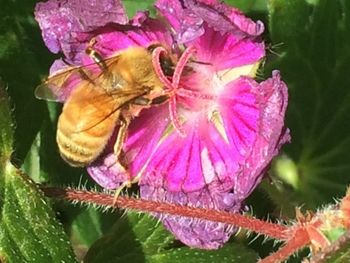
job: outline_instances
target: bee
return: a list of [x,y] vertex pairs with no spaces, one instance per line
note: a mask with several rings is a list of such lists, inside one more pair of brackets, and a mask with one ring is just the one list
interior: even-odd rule
[[[123,144],[127,136],[127,130],[132,119],[139,115],[140,111],[153,105],[164,103],[168,100],[169,96],[164,88],[164,86],[155,73],[152,62],[152,52],[159,44],[155,44],[148,47],[130,47],[104,60],[98,52],[93,49],[93,45],[89,45],[86,51],[94,62],[90,65],[79,67],[69,67],[56,73],[37,87],[35,94],[37,98],[58,101],[65,101],[62,112],[58,120],[56,138],[60,154],[69,165],[76,167],[88,166],[103,152],[116,127],[119,126],[116,140],[114,144],[114,152],[119,163],[126,170],[128,165],[123,158]],[[165,74],[172,74],[173,63],[171,57],[164,57],[160,62]]]

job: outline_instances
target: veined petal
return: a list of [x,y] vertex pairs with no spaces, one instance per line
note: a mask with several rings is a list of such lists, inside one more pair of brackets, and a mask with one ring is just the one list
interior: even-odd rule
[[[174,203],[189,206],[220,209],[230,211],[239,211],[243,202],[261,180],[271,160],[278,152],[280,147],[289,140],[289,133],[284,128],[284,118],[287,102],[287,87],[281,80],[278,72],[274,70],[272,79],[259,83],[248,77],[242,77],[226,86],[218,102],[217,110],[220,115],[224,132],[228,139],[228,144],[223,135],[210,119],[201,118],[197,115],[187,115],[188,119],[186,133],[189,135],[185,138],[176,137],[176,133],[169,136],[157,149],[157,154],[152,157],[140,183],[141,197],[145,199]],[[208,249],[219,248],[235,230],[225,225],[190,218],[161,215],[157,215],[171,232],[184,243],[192,247]],[[201,178],[191,173],[202,173]],[[168,173],[161,173],[164,169]],[[164,149],[168,149],[167,154]]]
[[[160,218],[166,228],[170,231],[182,242],[189,246],[204,249],[217,249],[223,245],[236,230],[236,228],[222,223],[218,223],[191,218],[176,216],[170,216],[157,214],[156,216]],[[140,194],[143,199],[172,203],[192,207],[196,207],[216,209],[224,209],[228,211],[239,211],[241,204],[236,202],[231,193],[218,193],[214,194],[210,192],[210,185],[200,190],[189,193],[177,192],[172,192],[160,186],[156,188],[151,182],[147,181],[152,179],[146,177],[140,185]],[[226,201],[225,205],[222,200]]]
[[166,131],[170,124],[167,113],[167,109],[164,105],[147,110],[142,111],[139,117],[133,120],[129,128],[128,138],[123,147],[125,163],[128,163],[128,175],[126,172],[117,161],[117,157],[113,152],[113,144],[115,141],[115,135],[110,141],[107,148],[98,160],[92,163],[88,168],[89,173],[98,184],[105,188],[111,189],[115,189],[122,183],[133,179],[143,172],[146,166],[154,152],[162,136]]
[[259,36],[264,30],[264,24],[260,21],[254,22],[243,14],[237,9],[230,6],[226,4],[221,1],[215,0],[184,0],[186,7],[193,11],[197,15],[203,18],[207,22],[209,26],[213,28],[217,31],[224,32],[230,32],[234,34],[242,35]]
[[158,20],[154,19],[148,17],[148,13],[143,12],[139,12],[131,22],[135,26],[120,26],[117,31],[114,27],[104,29],[95,37],[96,41],[94,48],[98,51],[105,57],[107,57],[119,52],[120,50],[125,49],[129,47],[136,46],[142,46],[146,47],[153,43],[157,43],[162,44],[165,46],[170,46],[173,42],[172,36],[165,26]]
[[106,189],[116,189],[123,183],[128,181],[129,177],[121,165],[117,162],[117,158],[113,152],[109,152],[108,154],[103,155],[103,158],[100,158],[92,164],[87,167],[87,171],[94,181],[101,186]]
[[[164,104],[163,111],[158,108],[147,110],[142,113],[139,118],[135,119],[130,127],[128,139],[124,147],[126,159],[129,165],[128,171],[132,177],[140,176],[142,182],[144,177],[151,178],[153,186],[164,186],[165,189],[175,192],[192,192],[201,189],[212,182],[219,181],[223,184],[222,189],[231,189],[234,182],[233,175],[239,168],[237,153],[233,152],[230,145],[224,140],[215,127],[205,115],[192,119],[185,125],[187,136],[183,138],[174,130],[166,112],[167,109]],[[98,175],[104,172],[106,177],[117,178],[125,178],[124,173],[126,172],[118,169],[119,166],[110,165],[111,157],[116,164],[116,156],[112,157],[110,152],[107,156],[108,161],[100,160],[92,164],[88,171],[93,177],[97,177],[97,171],[100,171]],[[119,183],[120,179],[112,179],[112,181]],[[102,182],[99,178],[98,183]]]
[[252,64],[256,63],[265,56],[265,47],[263,42],[250,38],[246,38],[242,39],[231,33],[225,33],[223,34],[205,25],[205,33],[190,44],[196,48],[196,60],[206,62],[212,64],[216,69],[216,71],[227,69],[234,69],[243,65]]
[[217,31],[221,33],[231,33],[242,39],[248,36],[259,36],[264,30],[264,24],[260,21],[255,22],[246,17],[238,10],[216,0],[185,0],[181,1],[177,0],[158,0],[155,5],[159,11],[167,20],[176,32],[176,38],[179,43],[188,43],[193,40],[204,34],[205,31],[204,26],[205,24]]
[[158,0],[155,4],[155,6],[159,11],[166,19],[167,21],[173,28],[176,32],[176,41],[179,43],[185,43],[191,41],[196,38],[202,35],[204,32],[203,24],[204,20],[200,17],[195,14],[190,10],[183,7],[180,1],[176,0]]
[[261,180],[264,173],[268,167],[273,157],[277,155],[280,149],[283,144],[290,141],[290,137],[289,130],[284,127],[284,121],[288,98],[288,94],[286,84],[280,79],[280,75],[278,71],[273,71],[271,78],[263,82],[258,85],[253,83],[250,79],[246,78],[246,80],[253,85],[257,85],[256,89],[257,105],[259,106],[260,110],[258,125],[259,128],[255,142],[251,152],[245,163],[243,173],[239,176],[240,183],[239,188],[235,188],[235,193],[240,193],[242,198],[244,198],[251,193],[251,192]]
[[72,0],[63,2],[58,0],[50,0],[44,3],[37,3],[35,11],[35,17],[41,27],[43,38],[48,48],[54,53],[62,51],[69,60],[73,62],[79,63],[79,54],[86,48],[81,44],[87,41],[91,36],[90,32],[109,23],[126,24],[128,19],[121,1],[117,0],[104,0],[100,1],[94,0]]

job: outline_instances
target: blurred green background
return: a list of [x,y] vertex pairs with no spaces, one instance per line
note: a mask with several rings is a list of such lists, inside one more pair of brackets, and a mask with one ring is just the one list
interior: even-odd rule
[[[259,80],[270,77],[272,69],[279,69],[289,88],[290,99],[287,116],[287,126],[291,129],[292,143],[284,147],[281,156],[274,161],[268,177],[246,202],[259,218],[293,218],[295,206],[314,210],[343,196],[350,179],[350,20],[350,0],[231,0],[226,2],[239,8],[252,18],[262,20],[266,26],[264,37],[267,43],[267,58],[259,73]],[[198,262],[235,262],[240,260],[236,255],[245,255],[247,262],[255,262],[257,256],[263,257],[277,248],[272,241],[263,241],[262,237],[252,242],[254,235],[247,238],[242,232],[221,250],[209,252],[187,249],[177,242],[158,224],[146,216],[139,216],[131,213],[116,222],[121,213],[104,212],[100,209],[78,207],[59,202],[47,204],[31,181],[24,176],[16,177],[17,171],[9,166],[5,158],[0,158],[1,163],[0,194],[0,258],[10,262],[75,262],[71,246],[80,260],[87,253],[86,262]],[[0,91],[0,103],[1,153],[3,157],[11,153],[9,149],[13,143],[12,163],[21,168],[37,183],[59,186],[96,187],[83,169],[73,169],[63,162],[58,154],[55,139],[56,124],[61,105],[35,99],[33,95],[35,88],[47,74],[51,63],[60,56],[51,54],[44,45],[39,28],[33,17],[33,12],[36,1],[3,0],[0,11],[0,79],[8,94],[9,102],[5,93]],[[141,9],[152,8],[153,1],[138,1],[124,0],[129,16]],[[289,261],[300,262],[301,254],[297,257]],[[42,232],[48,233],[43,239]],[[10,127],[14,127],[13,137]],[[13,122],[8,118],[11,113]]]

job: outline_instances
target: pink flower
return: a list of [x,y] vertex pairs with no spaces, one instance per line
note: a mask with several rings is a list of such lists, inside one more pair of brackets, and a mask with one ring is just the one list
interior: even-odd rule
[[[259,36],[263,31],[263,23],[253,22],[237,10],[215,0],[158,0],[155,6],[172,27],[173,33],[159,20],[150,18],[147,13],[139,13],[127,23],[123,9],[119,3],[113,5],[97,4],[94,9],[87,9],[93,13],[119,14],[108,18],[101,16],[87,28],[77,21],[89,11],[79,13],[73,8],[82,2],[76,0],[68,1],[69,5],[59,5],[57,0],[37,5],[36,16],[42,28],[45,42],[53,52],[62,51],[69,60],[79,65],[91,62],[83,51],[91,37],[96,37],[96,50],[106,57],[131,46],[147,46],[156,42],[168,48],[179,60],[172,78],[167,78],[158,73],[165,87],[175,89],[176,94],[168,103],[145,110],[131,123],[124,149],[129,167],[129,174],[121,171],[111,148],[114,138],[99,159],[88,167],[88,172],[96,182],[108,189],[114,189],[131,178],[140,177],[140,196],[144,199],[168,202],[197,207],[212,208],[229,211],[240,211],[244,201],[262,179],[272,159],[278,152],[282,144],[289,140],[289,133],[284,127],[284,117],[287,104],[287,86],[281,81],[279,71],[273,71],[272,78],[260,83],[253,80],[258,64],[265,54],[264,45]],[[187,245],[207,249],[216,249],[226,242],[235,229],[225,224],[174,216],[158,215],[168,229]],[[75,34],[69,31],[63,32],[57,28],[75,28]],[[51,18],[55,7],[57,19]],[[156,65],[157,59],[158,49],[154,54]],[[56,63],[55,70],[63,66]],[[64,16],[70,13],[69,20]]]

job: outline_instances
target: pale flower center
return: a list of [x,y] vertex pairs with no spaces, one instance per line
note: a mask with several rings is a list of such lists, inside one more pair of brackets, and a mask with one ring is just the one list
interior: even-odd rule
[[[182,112],[186,120],[197,120],[201,113],[205,112],[207,120],[211,121],[226,142],[228,142],[218,104],[221,94],[226,85],[243,75],[254,76],[257,68],[258,63],[247,65],[240,67],[219,71],[218,72],[212,64],[204,64],[193,62],[189,62],[190,58],[196,53],[193,47],[188,48],[183,52],[176,65],[171,82],[163,72],[160,63],[160,54],[168,52],[162,47],[157,47],[153,52],[152,62],[157,75],[164,85],[169,96],[169,114],[172,125],[181,137],[185,137],[186,135],[183,125],[183,119],[179,117],[177,110],[177,103],[180,98],[181,104],[186,105],[191,109]],[[189,76],[181,76],[187,64],[193,69],[193,73]]]

